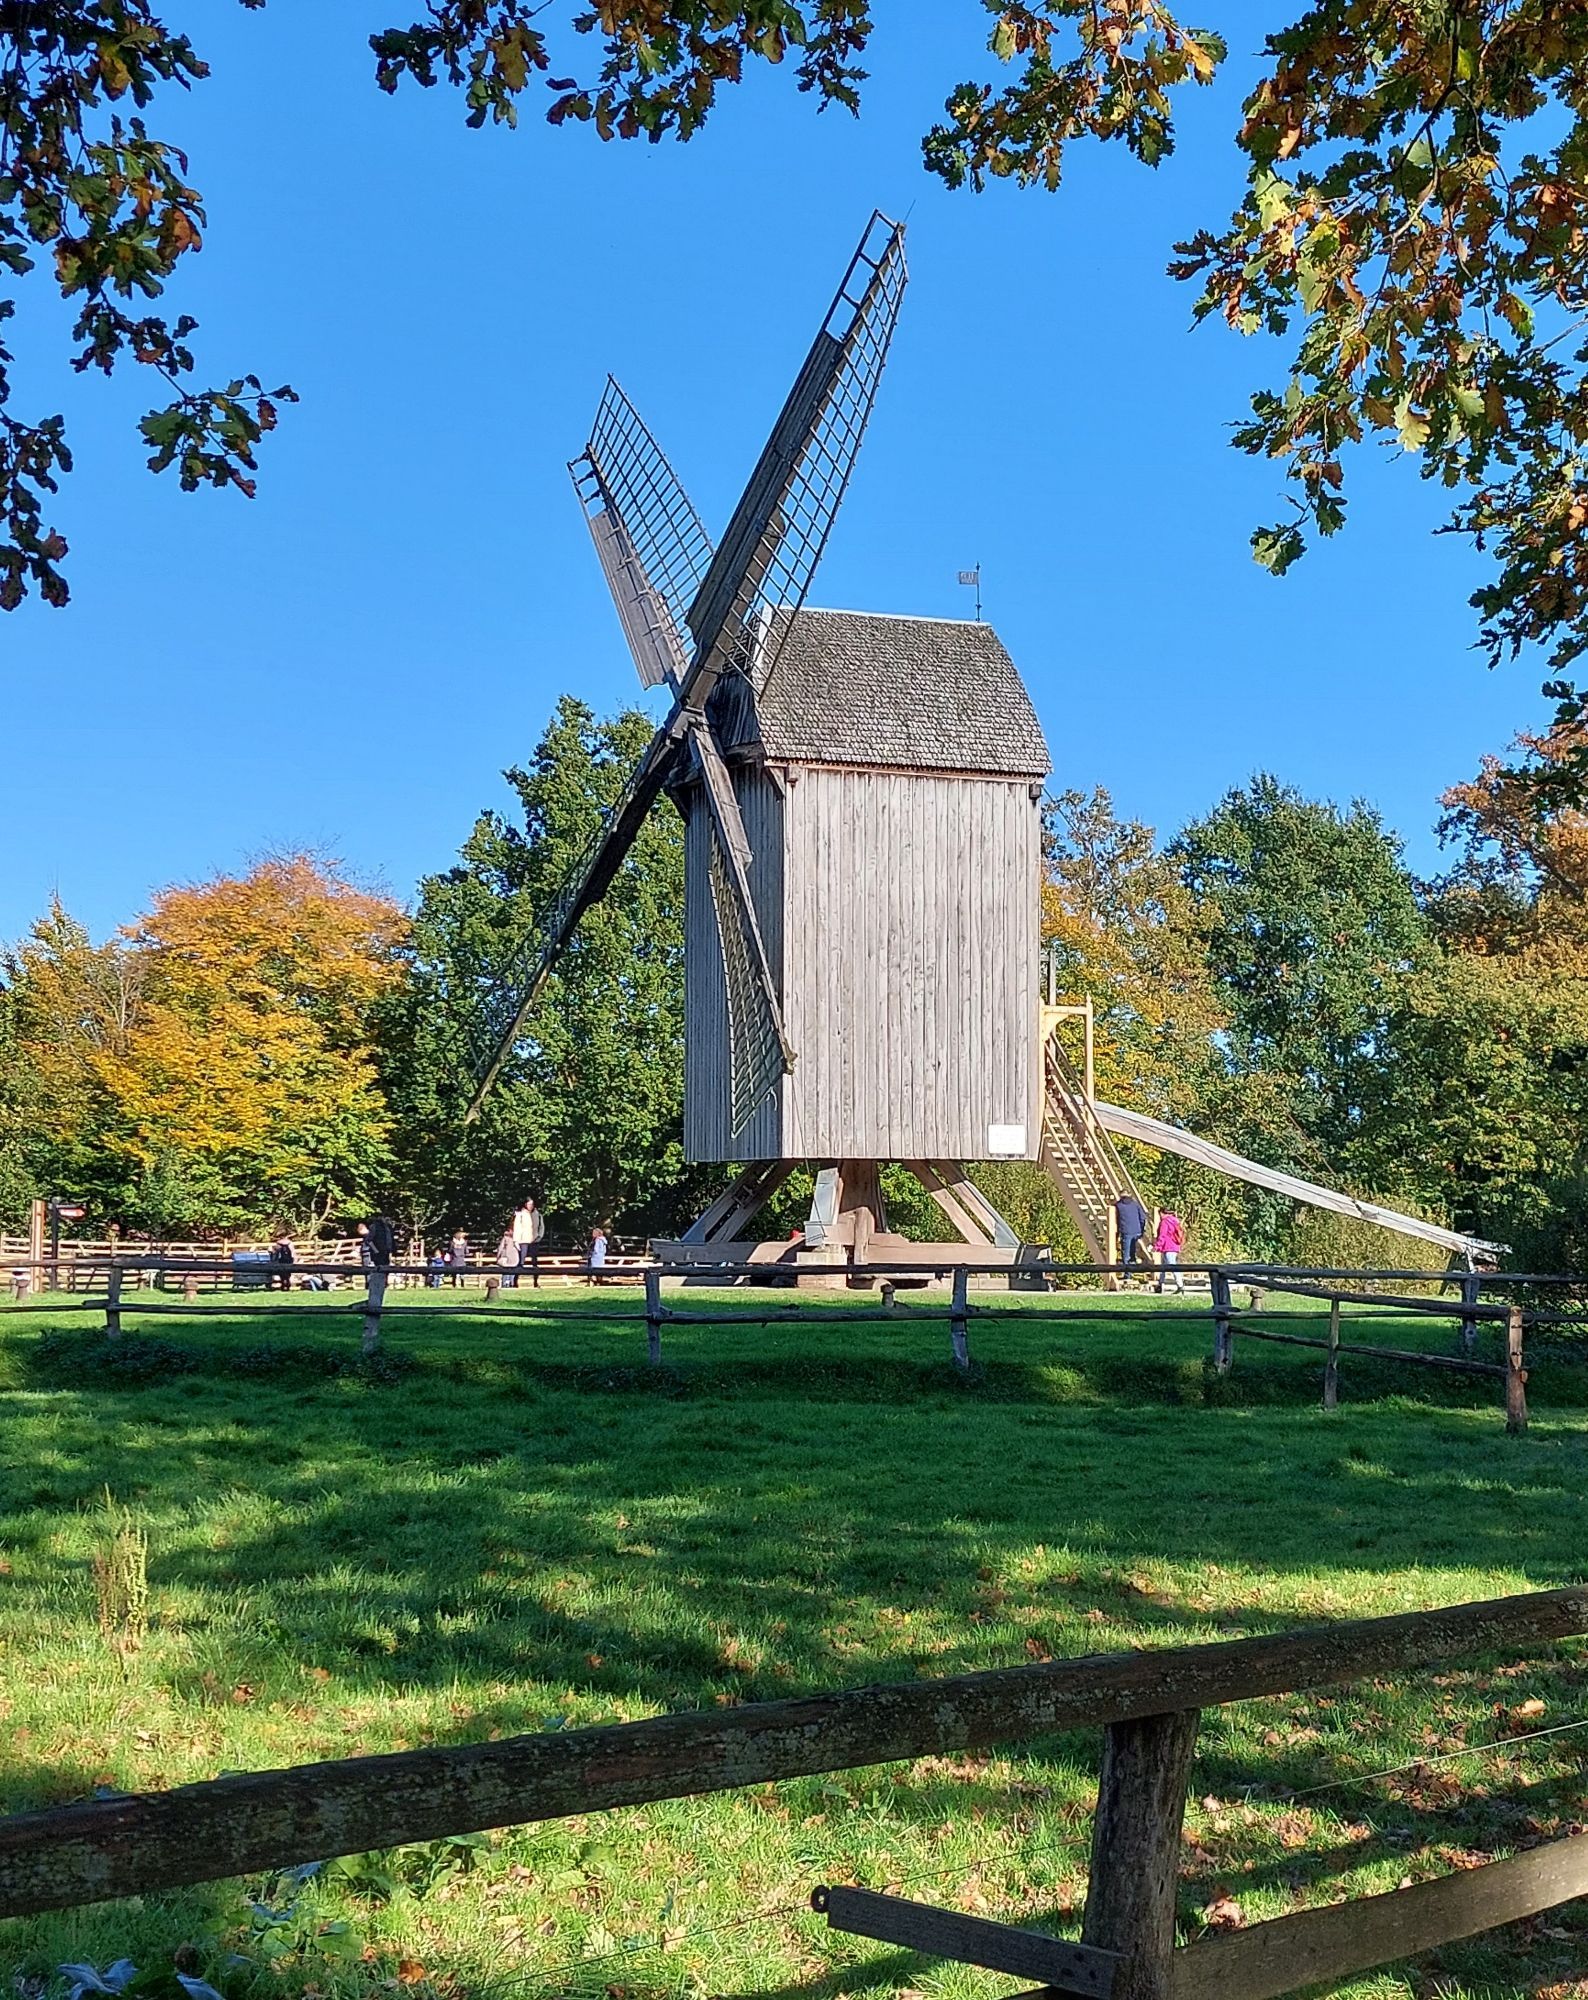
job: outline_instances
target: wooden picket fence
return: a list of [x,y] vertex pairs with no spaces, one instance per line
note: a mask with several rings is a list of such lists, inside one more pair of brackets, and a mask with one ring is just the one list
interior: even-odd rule
[[1176,1945],[1176,1895],[1183,1817],[1202,1709],[1420,1671],[1457,1659],[1527,1659],[1553,1643],[1588,1633],[1588,1588],[1571,1588],[1213,1644],[1102,1655],[834,1692],[719,1710],[230,1776],[157,1793],[111,1797],[0,1818],[0,1918],[161,1891],[368,1850],[894,1762],[994,1748],[1067,1729],[1104,1731],[1090,1875],[1079,1944],[861,1888],[814,1884],[813,1904],[837,1926],[948,1958],[1043,1979],[1045,1992],[1102,2000],[1266,2000],[1366,1971],[1588,1895],[1588,1834],[1573,1834],[1476,1868]]

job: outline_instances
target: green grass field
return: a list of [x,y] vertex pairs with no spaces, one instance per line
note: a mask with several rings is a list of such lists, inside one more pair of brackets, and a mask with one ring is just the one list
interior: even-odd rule
[[[1588,1367],[1535,1364],[1530,1435],[1505,1437],[1496,1384],[1348,1363],[1338,1412],[1320,1412],[1317,1355],[1242,1342],[1232,1378],[1211,1376],[1206,1305],[1039,1321],[1009,1296],[973,1326],[974,1379],[953,1376],[942,1322],[831,1323],[835,1302],[812,1297],[785,1325],[668,1328],[664,1367],[649,1372],[633,1294],[557,1292],[540,1320],[509,1320],[478,1303],[404,1323],[405,1294],[389,1309],[386,1354],[361,1367],[353,1314],[278,1298],[262,1313],[139,1322],[113,1347],[84,1319],[10,1311],[0,1322],[7,1447],[0,1468],[0,1805],[9,1810],[319,1758],[484,1737],[1137,1645],[1171,1645],[1577,1581],[1588,1571]],[[687,1995],[816,2000],[851,1992],[997,1996],[1014,1983],[832,1936],[803,1906],[822,1879],[901,1885],[956,1907],[1074,1931],[1084,1887],[1096,1734],[361,1857],[300,1882],[267,1878],[0,1925],[0,1968],[27,1997],[64,1993],[57,1965],[130,1956],[146,1973],[136,1992],[179,2000],[176,1970],[207,1976],[229,1999],[399,1993],[490,2000]],[[1581,1818],[1588,1729],[1513,1745],[1510,1736],[1588,1718],[1577,1648],[1549,1660],[1232,1707],[1205,1718],[1184,1856],[1184,1936],[1503,1855]],[[1353,1994],[1588,1995],[1587,1904],[1359,1982]],[[101,1633],[93,1571],[108,1490],[148,1536],[149,1628],[132,1652]],[[1360,1337],[1449,1349],[1453,1334],[1383,1317]],[[611,1321],[562,1319],[596,1299]]]

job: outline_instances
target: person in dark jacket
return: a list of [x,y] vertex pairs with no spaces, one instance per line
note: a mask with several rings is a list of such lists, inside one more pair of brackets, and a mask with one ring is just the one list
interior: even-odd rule
[[1123,1282],[1128,1285],[1130,1267],[1134,1264],[1143,1238],[1147,1232],[1147,1215],[1142,1203],[1135,1194],[1127,1191],[1116,1199],[1114,1204],[1119,1248],[1119,1262],[1123,1268]]
[[289,1235],[284,1231],[277,1234],[268,1253],[271,1266],[271,1287],[278,1285],[284,1291],[290,1290],[292,1283],[292,1268],[295,1262],[295,1252]]

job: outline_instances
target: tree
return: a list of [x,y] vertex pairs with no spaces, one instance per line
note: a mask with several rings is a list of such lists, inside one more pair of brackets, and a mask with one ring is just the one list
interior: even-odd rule
[[1283,1079],[1297,1127],[1310,1141],[1314,1167],[1347,1170],[1372,1069],[1383,1059],[1387,1021],[1405,981],[1429,950],[1426,926],[1397,844],[1371,808],[1359,801],[1343,812],[1260,775],[1244,788],[1232,790],[1209,816],[1187,827],[1167,848],[1186,888],[1208,912],[1208,965],[1228,1015],[1225,1043],[1238,1072]]
[[16,1222],[31,1199],[54,1193],[83,1197],[102,1215],[120,1214],[128,1191],[124,1159],[106,1151],[106,1135],[115,1129],[119,1115],[104,1076],[104,1064],[122,1054],[141,998],[142,966],[118,940],[98,947],[56,901],[20,945],[0,956],[0,1167],[5,1213]]
[[1572,952],[1535,943],[1516,951],[1472,951],[1459,940],[1436,953],[1404,983],[1386,1025],[1386,1058],[1368,1083],[1360,1157],[1371,1153],[1377,1186],[1437,1204],[1460,1225],[1509,1243],[1518,1269],[1572,1269],[1588,1247],[1582,1197],[1588,1182],[1588,942],[1580,938]]
[[[1292,516],[1253,535],[1254,554],[1277,573],[1344,521],[1347,448],[1369,438],[1419,457],[1421,473],[1460,496],[1448,525],[1495,555],[1495,576],[1473,596],[1490,659],[1545,645],[1565,715],[1581,714],[1583,697],[1563,677],[1588,645],[1588,232],[1588,15],[1575,0],[1449,0],[1383,6],[1377,0],[1318,0],[1292,21],[1277,16],[1236,140],[1247,188],[1234,218],[1177,246],[1172,272],[1200,287],[1195,313],[1285,342],[1286,386],[1258,392],[1236,444],[1284,466]],[[39,0],[0,19],[0,265],[21,273],[37,245],[53,255],[58,287],[80,305],[74,366],[110,369],[128,353],[179,391],[143,423],[156,467],[177,466],[184,484],[251,486],[255,449],[281,401],[244,376],[215,391],[190,390],[192,320],[133,315],[125,301],[157,298],[182,257],[197,247],[204,213],[180,152],[113,108],[126,99],[141,113],[161,85],[188,87],[206,73],[194,47],[153,18],[148,0]],[[515,120],[521,99],[538,86],[551,123],[589,122],[603,138],[691,138],[749,65],[783,63],[818,105],[858,109],[872,22],[869,0],[620,0],[567,10],[520,0],[434,0],[419,20],[371,36],[378,85],[447,83],[462,91],[470,124]],[[1004,179],[1056,189],[1072,142],[1113,139],[1150,166],[1173,152],[1173,91],[1214,80],[1225,43],[1158,0],[982,0],[999,79],[960,82],[923,143],[926,166],[953,187]],[[0,375],[0,603],[15,603],[30,582],[60,603],[62,539],[44,520],[44,498],[70,463],[59,418],[14,419]]]
[[469,1054],[451,1035],[446,997],[494,975],[535,933],[537,922],[597,833],[653,732],[651,721],[636,710],[599,721],[585,704],[564,696],[526,768],[507,772],[522,816],[518,825],[491,810],[480,815],[455,867],[422,882],[412,931],[410,984],[397,998],[387,1029],[389,1084],[401,1114],[398,1138],[405,1192],[423,1225],[497,1227],[530,1190],[560,1233],[580,1238],[594,1220],[608,1219],[638,1227],[679,1221],[700,1174],[689,1175],[682,1158],[683,984],[683,852],[681,822],[666,802],[653,811],[604,899],[586,916],[540,999],[519,1054],[498,1081],[476,1126],[463,1128],[457,1116],[470,1091]]
[[1468,888],[1504,885],[1525,895],[1542,886],[1549,900],[1588,904],[1588,813],[1572,801],[1575,789],[1572,777],[1588,749],[1588,721],[1559,721],[1546,732],[1522,733],[1511,746],[1511,761],[1486,754],[1477,777],[1451,787],[1440,799],[1447,811],[1440,827],[1442,838],[1464,842],[1463,884]]
[[214,1227],[281,1221],[312,1230],[333,1213],[368,1204],[389,1173],[388,1112],[377,1082],[369,1030],[376,1005],[401,977],[402,914],[390,900],[351,885],[335,868],[301,855],[261,862],[246,875],[163,891],[129,937],[129,957],[139,969],[139,1003],[119,1044],[96,1055],[94,1072],[115,1104],[107,1144],[132,1164],[129,1219],[163,1230],[179,1220]]
[[[1229,1010],[1209,967],[1209,936],[1215,913],[1194,895],[1148,826],[1116,817],[1107,790],[1063,792],[1048,802],[1045,817],[1044,934],[1063,995],[1095,1002],[1098,1095],[1198,1131],[1245,1154],[1278,1164],[1293,1164],[1309,1151],[1283,1082],[1256,1066],[1231,1063],[1228,1045]],[[1131,1162],[1137,1178],[1159,1204],[1172,1205],[1186,1219],[1201,1252],[1254,1254],[1287,1221],[1289,1209],[1191,1163],[1136,1149]]]

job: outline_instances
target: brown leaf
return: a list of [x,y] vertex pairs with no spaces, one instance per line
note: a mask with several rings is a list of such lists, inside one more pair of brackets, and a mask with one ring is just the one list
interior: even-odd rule
[[1226,1891],[1216,1890],[1213,1900],[1204,1908],[1203,1917],[1208,1927],[1214,1929],[1238,1929],[1244,1927],[1246,1920],[1240,1904]]
[[419,1961],[410,1957],[404,1957],[399,1960],[396,1973],[398,1982],[403,1985],[415,1985],[424,1981],[428,1976],[425,1966]]

